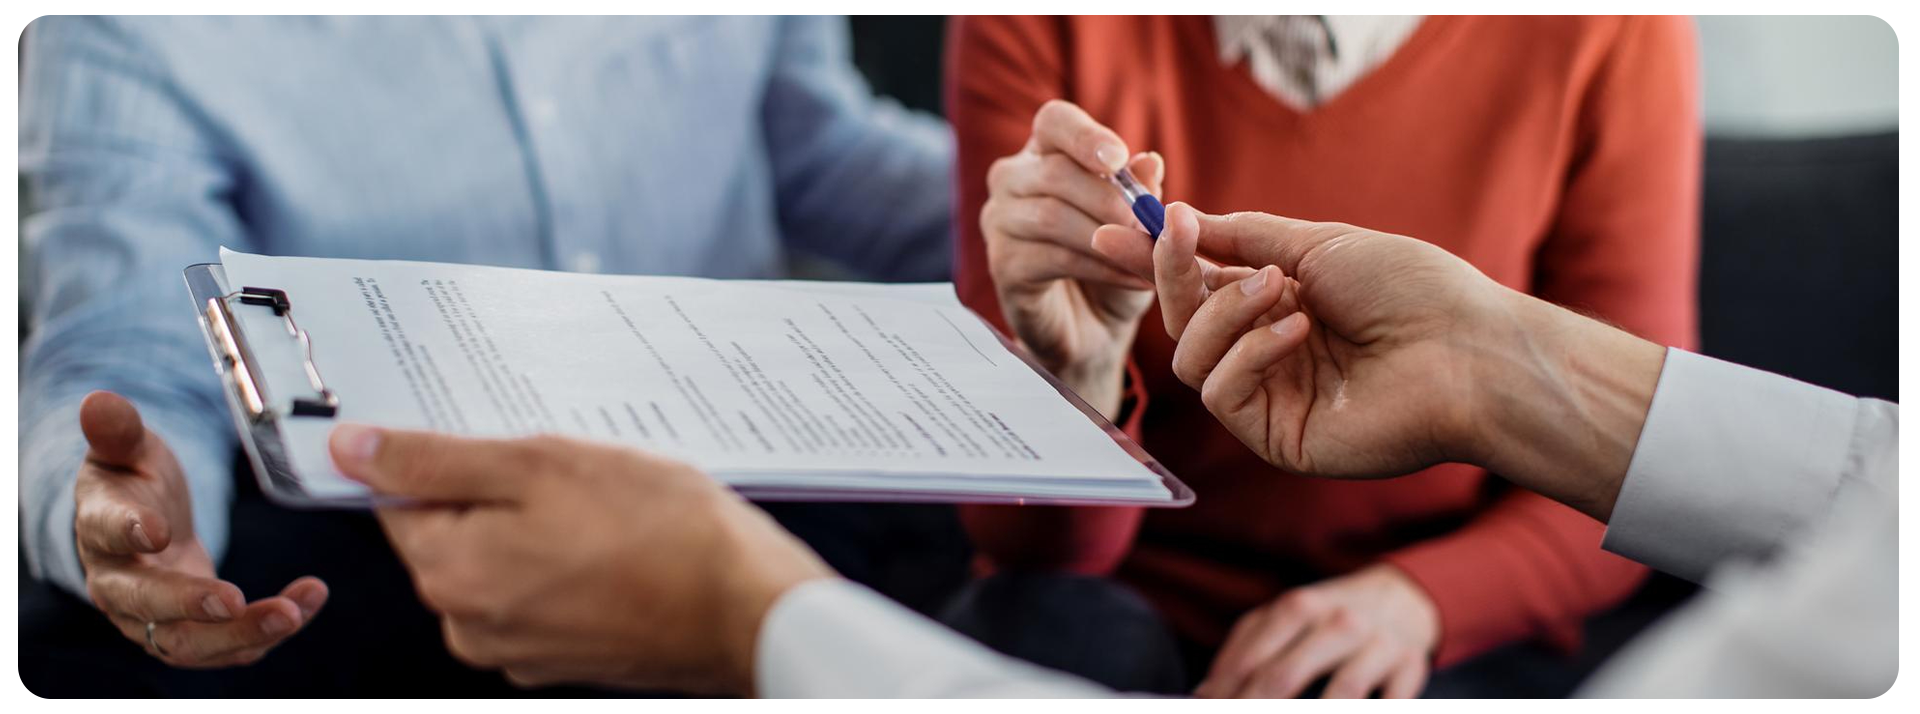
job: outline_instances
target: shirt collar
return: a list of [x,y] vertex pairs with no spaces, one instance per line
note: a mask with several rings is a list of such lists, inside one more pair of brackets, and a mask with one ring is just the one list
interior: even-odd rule
[[[1315,53],[1325,56],[1361,56],[1380,52],[1383,44],[1388,44],[1385,50],[1390,52],[1424,17],[1414,15],[1322,15],[1325,37],[1332,42],[1313,49]],[[1312,16],[1238,15],[1212,16],[1220,61],[1229,65],[1239,62],[1252,52],[1257,44],[1268,42],[1275,38],[1292,38],[1302,36],[1295,33],[1278,33],[1270,31],[1286,23],[1295,22]]]

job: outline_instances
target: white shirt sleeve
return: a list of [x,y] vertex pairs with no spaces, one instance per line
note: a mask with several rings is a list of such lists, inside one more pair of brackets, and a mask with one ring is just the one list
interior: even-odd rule
[[798,585],[778,599],[762,624],[757,647],[755,675],[758,695],[769,698],[812,698],[1093,697],[1114,696],[1112,691],[1066,674],[1049,671],[997,653],[859,585],[840,579],[821,579]]
[[1584,695],[1619,697],[1872,697],[1889,690],[1898,672],[1898,406],[1879,400],[1857,399],[1787,379],[1671,349],[1607,536],[1606,547],[1660,568],[1697,578],[1711,570],[1706,591],[1615,656],[1583,689]]
[[1897,406],[1863,399],[1832,517],[1815,531],[1787,546],[1769,563],[1739,562],[1722,565],[1707,582],[1708,590],[1615,656],[1583,689],[1584,695],[1616,697],[1874,697],[1889,690],[1898,674],[1899,596],[1897,465]]
[[1897,450],[1897,443],[1860,444],[1862,429],[1873,419],[1897,418],[1897,405],[1863,399],[1676,349],[1669,349],[1647,418],[1615,506],[1603,545],[1606,549],[1661,570],[1698,581],[1724,561],[1763,558],[1827,520],[1839,498],[1850,489],[1889,490],[1895,473],[1862,468],[1863,452],[1879,448]]

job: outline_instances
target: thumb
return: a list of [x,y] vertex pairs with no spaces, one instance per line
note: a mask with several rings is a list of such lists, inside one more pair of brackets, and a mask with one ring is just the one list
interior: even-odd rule
[[533,440],[471,439],[433,432],[384,429],[365,425],[344,424],[334,428],[328,444],[335,465],[344,474],[369,486],[377,493],[429,501],[460,503],[514,501],[539,470],[552,468],[561,456]]
[[1353,229],[1340,224],[1317,223],[1256,212],[1244,212],[1215,216],[1195,211],[1199,222],[1198,248],[1201,253],[1225,263],[1251,266],[1278,265],[1288,276],[1298,276],[1298,264],[1308,253]]
[[136,407],[124,397],[108,391],[94,391],[84,398],[80,407],[80,426],[89,446],[89,458],[110,466],[130,467],[134,466],[146,437],[146,430]]

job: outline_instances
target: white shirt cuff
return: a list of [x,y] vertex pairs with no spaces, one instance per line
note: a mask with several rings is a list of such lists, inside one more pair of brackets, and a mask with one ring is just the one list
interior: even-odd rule
[[1829,513],[1856,426],[1857,400],[1845,394],[1676,349],[1669,350],[1650,408],[1603,541],[1605,549],[1664,571],[1698,581],[1726,559],[1766,557],[1801,528]]
[[1048,671],[1001,655],[861,586],[840,578],[810,581],[793,588],[776,601],[763,622],[757,646],[755,674],[758,696],[770,698],[813,698],[1078,697],[1111,696],[1111,692],[1068,675]]

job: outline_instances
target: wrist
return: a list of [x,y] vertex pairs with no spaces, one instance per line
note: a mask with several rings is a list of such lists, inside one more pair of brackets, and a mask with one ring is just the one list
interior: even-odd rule
[[1570,506],[1604,522],[1608,518],[1641,431],[1665,357],[1665,348],[1557,305],[1509,291],[1499,346],[1485,350],[1483,367],[1474,381],[1485,397],[1477,401],[1484,410],[1477,419],[1483,430],[1477,463],[1523,487]]
[[1086,361],[1064,367],[1054,372],[1055,376],[1084,401],[1109,420],[1116,419],[1125,399],[1126,353],[1122,352],[1115,357]]
[[717,627],[722,681],[729,692],[751,696],[756,688],[755,675],[759,636],[769,614],[783,596],[805,582],[836,576],[816,555],[758,511],[734,505],[734,513],[718,519],[725,533],[727,557],[719,559],[714,575],[718,578],[716,603],[719,609]]
[[1389,586],[1388,592],[1394,595],[1389,611],[1403,623],[1399,629],[1425,655],[1430,657],[1438,650],[1441,626],[1438,606],[1422,585],[1403,569],[1391,563],[1382,563],[1361,571],[1366,575],[1378,578]]

